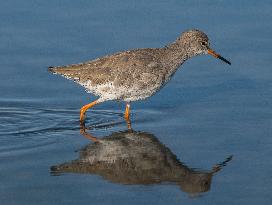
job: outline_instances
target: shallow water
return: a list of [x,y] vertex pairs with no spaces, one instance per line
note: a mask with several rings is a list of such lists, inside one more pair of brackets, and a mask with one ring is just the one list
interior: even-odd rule
[[[26,1],[11,0],[13,1],[1,1],[0,14],[0,162],[0,196],[1,204],[147,204],[271,204],[272,200],[272,163],[270,159],[272,152],[272,125],[271,39],[272,29],[270,25],[272,17],[270,1],[249,1],[245,3],[234,1],[135,1],[128,2],[122,1]],[[115,159],[112,166],[100,165],[92,168],[80,156],[93,157],[92,153],[99,150],[96,143],[92,142],[81,132],[78,119],[80,107],[94,99],[92,95],[85,93],[84,89],[70,81],[47,72],[47,66],[81,62],[117,51],[141,47],[157,47],[165,45],[175,39],[180,33],[189,28],[198,28],[208,33],[213,48],[233,63],[231,67],[209,56],[204,56],[193,58],[184,64],[167,86],[147,101],[132,103],[132,138],[126,137],[126,124],[123,119],[124,104],[117,102],[107,102],[96,107],[87,114],[86,133],[112,144],[99,152],[106,153],[113,148],[115,156],[107,155],[109,160]],[[80,167],[60,169],[58,165],[77,161]],[[118,144],[122,141],[114,151],[114,144]],[[138,141],[132,141],[134,136]]]

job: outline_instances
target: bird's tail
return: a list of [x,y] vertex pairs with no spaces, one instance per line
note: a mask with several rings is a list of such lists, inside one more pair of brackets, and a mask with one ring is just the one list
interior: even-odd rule
[[48,71],[54,73],[52,74],[57,74],[57,67],[49,66],[48,69]]
[[79,66],[75,65],[71,65],[69,66],[60,66],[54,67],[52,66],[48,67],[48,71],[53,73],[54,74],[58,74],[68,79],[77,80],[79,80],[80,71],[78,70],[80,69]]

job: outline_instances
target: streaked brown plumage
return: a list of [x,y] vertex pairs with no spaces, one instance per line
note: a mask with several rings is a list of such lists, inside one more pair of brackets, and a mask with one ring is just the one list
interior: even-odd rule
[[49,70],[55,74],[59,74],[80,84],[85,87],[86,91],[92,93],[97,96],[99,96],[99,99],[81,108],[80,121],[84,122],[86,110],[96,104],[109,100],[121,100],[127,103],[127,110],[125,115],[126,119],[129,119],[129,103],[133,101],[140,100],[150,97],[158,91],[169,81],[171,77],[184,61],[194,56],[204,54],[210,54],[230,64],[231,63],[210,49],[207,35],[199,30],[190,30],[185,32],[174,42],[162,48],[151,48],[130,50],[102,57],[94,60],[79,64],[55,67],[50,67]]

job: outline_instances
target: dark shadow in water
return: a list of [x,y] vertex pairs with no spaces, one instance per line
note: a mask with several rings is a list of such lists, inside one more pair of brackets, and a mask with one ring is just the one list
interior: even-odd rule
[[75,173],[94,174],[102,176],[105,179],[115,183],[126,184],[130,185],[133,184],[140,184],[145,185],[165,183],[173,183],[179,185],[182,191],[189,193],[199,193],[209,191],[214,174],[221,170],[232,158],[232,156],[228,157],[221,163],[217,164],[209,171],[200,171],[189,167],[180,162],[175,155],[152,134],[145,132],[130,130],[119,132],[115,132],[108,136],[99,139],[86,132],[85,128],[81,129],[81,134],[94,142],[88,145],[80,151],[79,159],[75,160],[51,167],[51,173],[54,175],[59,175],[62,173]]

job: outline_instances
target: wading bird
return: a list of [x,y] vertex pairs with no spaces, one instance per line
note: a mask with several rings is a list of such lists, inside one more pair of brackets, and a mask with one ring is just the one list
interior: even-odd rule
[[188,59],[194,56],[205,54],[209,54],[223,61],[228,64],[232,64],[230,62],[218,54],[210,48],[209,40],[206,34],[198,30],[188,30],[190,31],[183,32],[177,40],[162,48],[148,48],[125,51],[102,57],[83,63],[65,66],[49,67],[49,70],[55,74],[59,74],[68,79],[70,79],[83,86],[89,92],[99,97],[98,99],[82,107],[80,111],[80,122],[84,125],[85,117],[85,112],[96,104],[111,100],[117,100],[126,102],[126,108],[124,117],[128,122],[130,111],[130,103],[134,101],[145,99],[153,95],[161,89],[166,84],[181,65]]

